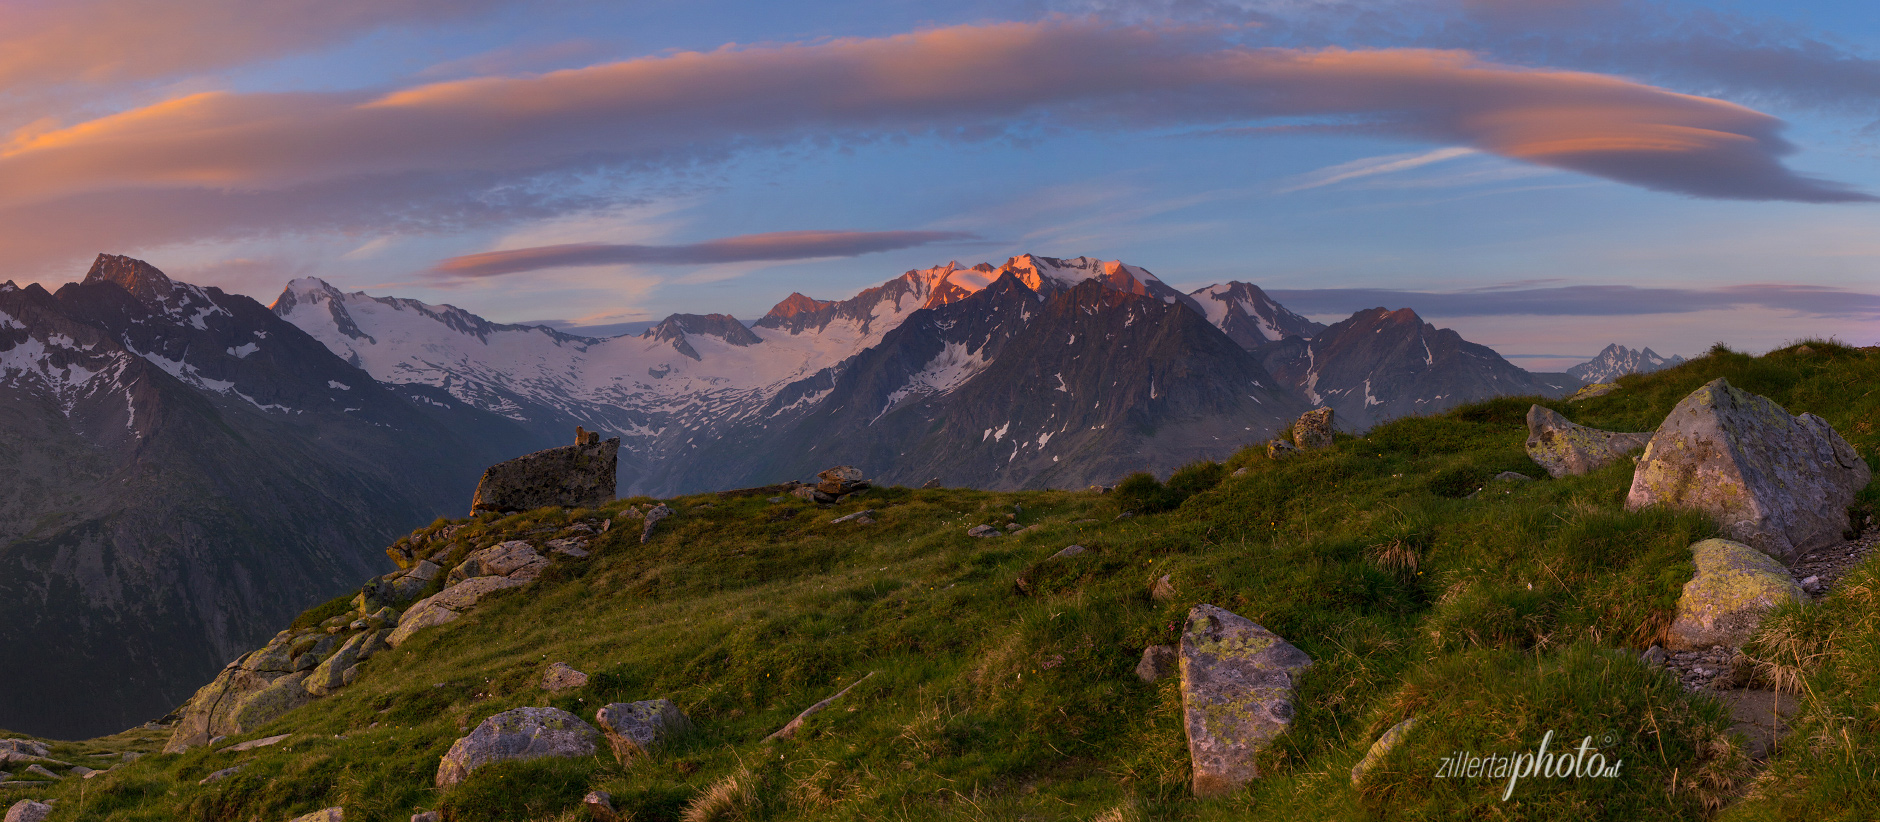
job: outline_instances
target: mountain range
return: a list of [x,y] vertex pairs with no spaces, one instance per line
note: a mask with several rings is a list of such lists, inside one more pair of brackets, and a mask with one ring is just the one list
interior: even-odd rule
[[1232,282],[1183,293],[1135,264],[1026,255],[993,264],[915,269],[841,301],[792,294],[751,325],[724,314],[675,314],[637,335],[602,338],[490,321],[454,307],[342,291],[316,278],[293,279],[269,308],[243,296],[173,281],[147,262],[101,254],[83,280],[57,290],[0,284],[0,453],[15,470],[0,480],[0,678],[0,726],[66,738],[120,728],[168,711],[208,675],[292,614],[374,571],[387,538],[441,515],[460,516],[485,465],[567,441],[575,425],[620,437],[620,493],[662,495],[768,484],[851,463],[882,483],[1015,489],[1108,483],[1133,470],[1167,471],[1271,436],[1308,408],[1328,405],[1345,431],[1503,394],[1564,395],[1582,382],[1565,374],[1532,374],[1406,310],[1370,309],[1327,327],[1286,309],[1253,284]]
[[1667,359],[1648,348],[1636,350],[1617,344],[1610,344],[1591,360],[1567,369],[1567,374],[1587,384],[1608,383],[1625,374],[1638,373],[1649,373],[1683,363],[1685,358],[1675,355]]

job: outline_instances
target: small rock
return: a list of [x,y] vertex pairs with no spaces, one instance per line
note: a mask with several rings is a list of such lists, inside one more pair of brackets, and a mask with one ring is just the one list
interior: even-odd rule
[[76,776],[84,778],[101,772],[84,766],[75,766],[68,772],[67,776]]
[[597,790],[589,792],[582,801],[583,806],[596,822],[617,822],[619,817],[611,802],[611,797],[609,793]]
[[645,514],[640,541],[643,545],[649,540],[655,526],[660,521],[674,514],[674,510],[662,503],[654,507]]
[[868,516],[858,517],[854,522],[858,525],[871,525],[876,523],[876,520]]
[[410,818],[410,822],[441,822],[442,818],[438,811],[426,811],[415,814]]
[[996,537],[1002,535],[999,530],[988,525],[975,525],[967,530],[968,536],[983,538]]
[[1372,745],[1363,759],[1351,770],[1351,781],[1354,786],[1360,783],[1364,775],[1381,762],[1391,749],[1400,744],[1415,724],[1415,717],[1404,719],[1389,729]]
[[644,520],[644,514],[636,507],[630,507],[625,509],[622,513],[623,518],[635,520]]
[[438,788],[448,788],[461,782],[479,767],[493,762],[532,759],[549,756],[564,757],[579,757],[593,754],[601,734],[572,714],[558,709],[545,707],[525,707],[502,712],[483,721],[468,736],[458,739],[441,759],[435,782]]
[[767,502],[773,504],[781,503],[785,501],[785,497],[779,496],[774,497],[767,498]]
[[627,766],[664,742],[693,729],[690,721],[676,705],[666,698],[629,703],[612,703],[597,711],[596,719],[620,763]]
[[1062,559],[1076,556],[1084,553],[1088,550],[1083,546],[1073,544],[1053,554],[1050,559]]
[[1666,649],[1659,645],[1655,644],[1642,653],[1641,657],[1641,661],[1648,666],[1655,667],[1661,667],[1665,665],[1667,661],[1667,653]]
[[1245,467],[1241,467],[1232,472],[1230,476],[1236,478],[1245,477],[1249,472],[1249,468]]
[[1144,683],[1153,683],[1175,671],[1179,663],[1179,655],[1175,647],[1163,645],[1151,645],[1144,649],[1141,659],[1135,669],[1137,675]]
[[1294,423],[1291,428],[1293,444],[1300,450],[1310,450],[1330,447],[1333,443],[1333,410],[1328,407],[1311,410],[1301,415]]
[[863,510],[834,519],[830,521],[832,524],[856,521],[866,518],[875,513],[873,510]]
[[1134,517],[1136,515],[1131,511],[1124,511],[1115,517],[1113,521],[1118,521]]
[[283,734],[249,741],[225,748],[222,752],[232,753],[242,752],[275,745],[290,738],[292,734]]
[[1009,531],[1015,532],[1024,528],[1025,527],[1015,522],[1011,522],[1006,525],[1006,529]]
[[1151,587],[1150,596],[1157,601],[1166,601],[1174,599],[1178,594],[1172,583],[1170,575],[1166,574],[1155,581]]
[[1517,472],[1508,471],[1504,471],[1493,477],[1491,481],[1500,482],[1534,482],[1533,478]]
[[548,541],[545,545],[551,552],[568,556],[579,559],[589,557],[590,553],[586,548],[589,542],[585,539],[571,537],[567,538]]
[[42,822],[52,813],[53,807],[50,803],[42,803],[30,800],[21,800],[10,807],[4,818],[4,822]]
[[573,668],[565,663],[555,662],[548,667],[543,676],[542,688],[550,692],[558,692],[576,689],[587,686],[589,679],[588,675]]
[[1802,599],[1805,595],[1779,562],[1745,544],[1721,539],[1708,539],[1692,545],[1696,573],[1685,586],[1678,601],[1676,615],[1668,633],[1668,648],[1693,649],[1720,645],[1737,647],[1751,637],[1766,613],[1785,601]]
[[293,818],[290,822],[344,822],[344,812],[342,807],[331,807]]
[[239,772],[245,765],[236,765],[231,767],[216,771],[209,774],[198,782],[199,785],[207,785],[222,780]]
[[25,769],[24,773],[49,779],[58,779],[61,777],[54,772],[38,764],[32,764]]
[[1267,456],[1273,460],[1280,460],[1301,453],[1301,449],[1286,440],[1277,438],[1270,441],[1266,445]]

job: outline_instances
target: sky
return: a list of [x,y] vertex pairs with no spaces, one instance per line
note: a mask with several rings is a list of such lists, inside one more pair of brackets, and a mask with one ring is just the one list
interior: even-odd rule
[[1691,357],[1719,342],[1753,352],[1812,336],[1880,345],[1880,16],[1857,0],[988,0],[789,3],[716,0],[5,0],[0,3],[0,279],[56,285],[79,278],[97,252],[137,255],[179,279],[272,301],[291,277],[318,276],[341,288],[456,305],[494,320],[604,331],[682,311],[756,318],[792,292],[836,300],[915,268],[1000,261],[1017,254],[1122,259],[1186,290],[1232,279],[1253,283],[1323,323],[1368,307],[1409,308],[1534,370],[1563,369],[1613,342]]

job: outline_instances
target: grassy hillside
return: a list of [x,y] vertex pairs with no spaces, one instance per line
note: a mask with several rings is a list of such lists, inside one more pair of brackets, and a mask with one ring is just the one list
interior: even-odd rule
[[[1880,626],[1874,616],[1880,571],[1863,567],[1825,604],[1783,615],[1792,675],[1815,689],[1805,725],[1757,783],[1718,703],[1691,695],[1634,656],[1661,637],[1690,566],[1688,544],[1716,533],[1701,515],[1622,510],[1631,465],[1553,481],[1524,455],[1526,399],[1503,399],[1393,424],[1280,463],[1248,448],[1217,470],[1197,468],[1166,487],[1137,481],[1127,494],[878,489],[835,507],[710,494],[681,498],[648,544],[618,527],[595,542],[593,559],[560,562],[532,586],[492,596],[467,616],[368,660],[357,683],[240,740],[292,732],[286,743],[249,752],[149,755],[91,780],[65,779],[56,788],[0,789],[0,802],[57,796],[54,820],[277,820],[339,804],[351,820],[402,820],[429,808],[458,820],[572,820],[587,789],[607,790],[634,820],[956,819],[1123,820],[1332,819],[1702,819],[1724,811],[1737,818],[1832,818],[1844,802],[1880,803],[1868,769],[1880,750]],[[1193,799],[1176,676],[1145,685],[1132,672],[1145,645],[1176,644],[1187,609],[1204,601],[1232,610],[1287,638],[1316,661],[1300,682],[1294,730],[1265,753],[1259,782],[1224,800]],[[1545,402],[1577,422],[1610,429],[1650,430],[1683,395],[1714,377],[1830,420],[1873,464],[1880,464],[1880,352],[1816,343],[1755,358],[1720,349],[1674,370],[1623,379],[1621,391],[1581,403]],[[606,755],[487,768],[445,795],[431,787],[441,753],[483,718],[513,707],[550,704],[589,718],[606,702],[663,698],[678,702],[699,730],[628,770]],[[1617,778],[1523,779],[1504,802],[1506,780],[1436,778],[1445,756],[1531,751],[1550,730],[1559,749],[1592,735],[1622,766]],[[625,499],[605,509],[480,518],[455,535],[463,550],[624,508]],[[98,753],[159,748],[157,731],[55,745],[53,755],[85,765]],[[1375,738],[1406,716],[1420,724],[1358,789],[1348,775]],[[761,742],[801,710],[874,671],[876,675],[783,742]],[[586,688],[550,697],[538,683],[552,661],[593,674]],[[965,535],[971,525],[1007,523],[1009,514],[1032,530],[989,540]],[[1119,505],[1151,496],[1171,509],[1118,520]],[[875,509],[875,525],[829,522],[861,508]],[[1534,483],[1489,482],[1502,470],[1542,478]],[[241,772],[205,787],[202,777],[239,763]],[[1073,542],[1093,550],[1064,560],[1049,557]]]

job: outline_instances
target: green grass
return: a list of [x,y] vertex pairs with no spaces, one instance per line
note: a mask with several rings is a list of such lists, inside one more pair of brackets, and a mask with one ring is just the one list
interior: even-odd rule
[[[53,820],[278,820],[339,803],[350,820],[399,820],[429,808],[456,820],[566,819],[587,789],[607,790],[639,822],[693,818],[788,820],[1665,819],[1705,819],[1749,784],[1721,710],[1624,655],[1660,639],[1690,566],[1687,545],[1716,531],[1701,515],[1623,510],[1630,465],[1554,481],[1524,456],[1526,399],[1502,399],[1390,425],[1278,463],[1255,447],[1125,499],[1091,493],[878,489],[836,507],[701,495],[668,501],[678,511],[642,546],[633,527],[610,531],[587,562],[560,562],[534,586],[493,596],[468,615],[369,660],[356,684],[242,738],[294,733],[286,743],[238,755],[203,750],[147,757],[95,779],[0,794],[60,798]],[[1295,729],[1262,755],[1263,780],[1224,800],[1192,798],[1177,676],[1144,685],[1132,672],[1145,645],[1176,643],[1186,610],[1203,601],[1230,609],[1284,636],[1315,660],[1299,682]],[[1833,801],[1875,799],[1870,765],[1880,753],[1880,633],[1873,602],[1847,594],[1822,606],[1808,646],[1839,649],[1804,672],[1824,694],[1807,733],[1829,742],[1783,750],[1757,797],[1726,812],[1747,818],[1832,818]],[[1649,430],[1682,396],[1715,376],[1829,420],[1872,461],[1880,442],[1880,353],[1811,342],[1812,355],[1783,350],[1758,359],[1722,350],[1665,373],[1622,378],[1620,392],[1576,404],[1547,403],[1576,421],[1610,429]],[[554,705],[590,719],[602,704],[664,697],[677,701],[699,730],[627,769],[609,756],[484,769],[445,795],[431,787],[440,754],[481,719],[515,706]],[[1557,746],[1613,732],[1604,754],[1626,761],[1617,779],[1526,779],[1502,802],[1505,780],[1434,778],[1442,758],[1459,749],[1482,753],[1531,751],[1551,729]],[[464,521],[452,554],[613,512],[641,498],[593,511],[546,510]],[[1409,715],[1422,724],[1360,788],[1348,773],[1379,733]],[[878,674],[781,743],[759,741],[806,707],[874,671]],[[592,675],[586,688],[552,697],[537,688],[544,667],[560,660]],[[54,746],[63,759],[89,748],[155,750],[155,731]],[[1004,525],[1017,504],[1026,533],[986,540],[965,536],[974,524]],[[1118,512],[1151,496],[1168,510],[1117,520]],[[828,521],[861,508],[875,509],[875,526]],[[1508,469],[1542,479],[1531,483],[1486,483]],[[197,780],[237,763],[241,773],[204,787]],[[302,618],[315,624],[346,606],[329,603]],[[1069,559],[1047,559],[1071,542],[1092,550]],[[1152,598],[1151,585],[1166,574],[1176,595]],[[400,544],[423,541],[448,523],[438,522]]]

